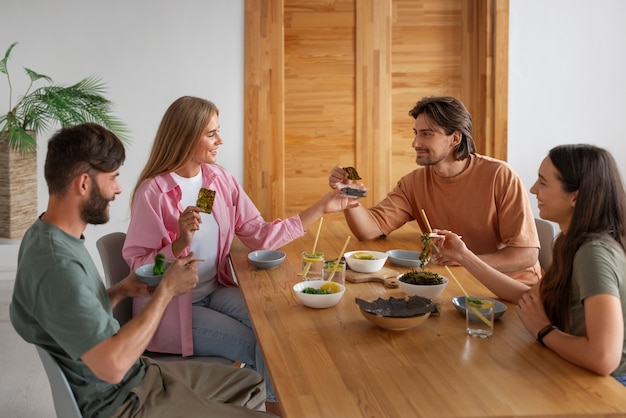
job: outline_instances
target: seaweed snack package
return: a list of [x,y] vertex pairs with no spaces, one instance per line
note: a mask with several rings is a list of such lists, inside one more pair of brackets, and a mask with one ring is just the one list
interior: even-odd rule
[[197,203],[196,201],[196,206],[200,207],[204,213],[211,214],[216,192],[214,190],[210,190],[205,188],[201,188],[198,194]]
[[[353,198],[359,198],[367,196],[367,189],[360,185],[350,184],[344,184],[342,183],[338,186],[341,190],[341,194]],[[351,181],[362,180],[357,171],[354,167],[343,167],[343,169],[348,175],[348,179]]]

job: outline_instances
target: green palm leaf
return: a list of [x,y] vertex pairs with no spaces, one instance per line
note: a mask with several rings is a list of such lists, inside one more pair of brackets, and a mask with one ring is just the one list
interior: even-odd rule
[[[44,131],[52,129],[55,124],[59,124],[63,128],[89,122],[100,124],[113,132],[125,143],[130,143],[127,128],[121,120],[112,115],[112,103],[103,96],[107,89],[99,77],[87,77],[75,84],[70,86],[54,85],[51,78],[27,68],[23,68],[30,78],[31,83],[24,96],[20,97],[16,106],[5,115],[0,116],[0,134],[7,133],[7,142],[10,148],[19,151],[26,152],[36,149],[36,143],[34,139],[27,131],[32,131],[38,134]],[[5,55],[4,59],[0,60],[0,73],[6,73],[10,91],[11,85],[7,67],[7,62],[15,43],[10,46]],[[45,80],[52,85],[37,88],[29,93],[32,84],[40,80]],[[9,107],[11,102],[11,97],[9,97]]]

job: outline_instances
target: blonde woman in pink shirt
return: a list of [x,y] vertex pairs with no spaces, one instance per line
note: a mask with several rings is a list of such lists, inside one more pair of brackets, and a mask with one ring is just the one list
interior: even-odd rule
[[[140,176],[132,196],[131,217],[123,252],[124,257],[133,269],[152,262],[157,253],[163,253],[168,258],[179,258],[193,251],[198,259],[206,260],[198,264],[199,283],[193,291],[175,298],[168,307],[159,328],[147,349],[155,352],[178,353],[184,356],[220,356],[247,364],[263,375],[268,383],[268,403],[277,402],[266,372],[263,360],[240,291],[229,267],[228,254],[235,234],[249,249],[273,249],[278,248],[305,234],[307,228],[326,213],[341,211],[357,204],[355,200],[339,195],[339,190],[333,190],[299,214],[283,220],[265,221],[253,203],[232,175],[216,163],[219,146],[224,143],[219,132],[219,111],[212,101],[186,96],[178,99],[170,105],[162,119],[147,163]],[[203,213],[195,204],[200,187],[216,191],[211,214]],[[142,310],[148,299],[134,299],[135,315]],[[268,411],[277,411],[276,404],[268,404]]]

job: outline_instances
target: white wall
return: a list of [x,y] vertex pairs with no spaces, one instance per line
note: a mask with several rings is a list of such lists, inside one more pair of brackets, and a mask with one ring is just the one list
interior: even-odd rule
[[[626,154],[624,124],[626,109],[626,26],[623,21],[626,16],[626,2],[622,0],[510,0],[509,85],[508,160],[521,176],[526,186],[530,188],[536,179],[539,164],[553,146],[566,143],[588,143],[604,147],[613,153],[621,167],[622,173],[626,173]],[[531,204],[537,215],[535,196],[531,195]]]
[[[124,192],[113,204],[110,224],[87,228],[87,245],[96,260],[95,239],[113,230],[125,230],[129,213],[129,194],[146,159],[159,121],[167,106],[180,95],[195,95],[214,100],[221,110],[220,120],[225,141],[217,160],[241,181],[243,176],[243,0],[131,0],[4,0],[0,9],[0,55],[13,41],[19,41],[10,61],[16,95],[25,82],[20,67],[25,66],[50,76],[58,83],[68,84],[88,75],[100,75],[109,87],[108,97],[116,104],[116,112],[130,127],[134,141],[128,149],[128,158],[121,175]],[[622,126],[626,105],[622,102],[626,94],[626,26],[620,23],[626,13],[626,2],[621,0],[510,0],[509,162],[519,172],[528,188],[535,182],[538,165],[552,146],[563,143],[588,142],[608,148],[626,167],[626,150]],[[0,242],[0,272],[14,270],[16,246]],[[40,169],[39,210],[44,211],[47,193]],[[5,81],[0,79],[0,111],[5,111],[8,94]],[[40,138],[40,167],[43,163],[48,134]],[[537,201],[531,195],[533,209]]]
[[[22,66],[49,76],[57,83],[69,85],[89,75],[101,76],[108,88],[107,97],[114,102],[116,115],[124,120],[132,132],[133,143],[127,149],[127,159],[120,176],[123,192],[112,205],[110,223],[100,226],[90,226],[86,232],[86,244],[100,267],[95,242],[98,237],[111,231],[126,231],[129,214],[129,196],[148,155],[160,119],[171,102],[183,95],[199,96],[214,101],[220,109],[221,132],[226,142],[220,147],[218,162],[234,174],[239,181],[243,180],[243,32],[244,0],[131,0],[3,0],[0,9],[0,53],[2,57],[10,44],[17,41],[8,64],[13,84],[14,98],[23,93],[28,81]],[[45,210],[47,191],[42,169],[50,131],[39,138],[39,213]],[[17,245],[6,241],[0,244],[0,273],[14,270]],[[8,107],[8,88],[4,78],[0,76],[0,112],[4,113]]]

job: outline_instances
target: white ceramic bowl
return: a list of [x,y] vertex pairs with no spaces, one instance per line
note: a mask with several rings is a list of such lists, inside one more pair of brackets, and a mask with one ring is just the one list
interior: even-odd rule
[[341,291],[337,293],[329,294],[311,294],[303,293],[303,290],[308,287],[318,289],[327,281],[321,280],[317,280],[315,281],[307,281],[299,282],[293,286],[294,293],[299,301],[307,307],[320,309],[332,307],[338,303],[342,298],[345,292],[345,285],[339,284]]
[[406,295],[411,296],[415,295],[424,297],[428,298],[432,298],[436,297],[441,294],[448,284],[448,279],[442,275],[443,284],[427,285],[410,284],[402,281],[402,275],[397,276],[400,289],[403,290]]
[[[388,257],[387,253],[383,252],[368,250],[358,250],[344,253],[344,257],[350,269],[360,273],[373,273],[382,269]],[[353,256],[358,253],[369,253],[374,259],[360,259]]]
[[[151,286],[156,286],[162,279],[163,275],[154,275],[153,272],[154,263],[149,263],[151,264],[144,265],[136,269],[135,272],[139,278],[139,280]],[[171,263],[169,262],[164,262],[164,268],[167,269]]]
[[248,258],[254,267],[261,269],[268,269],[273,268],[281,264],[284,260],[286,256],[284,252],[277,250],[256,250],[258,251],[253,251],[248,254]]

